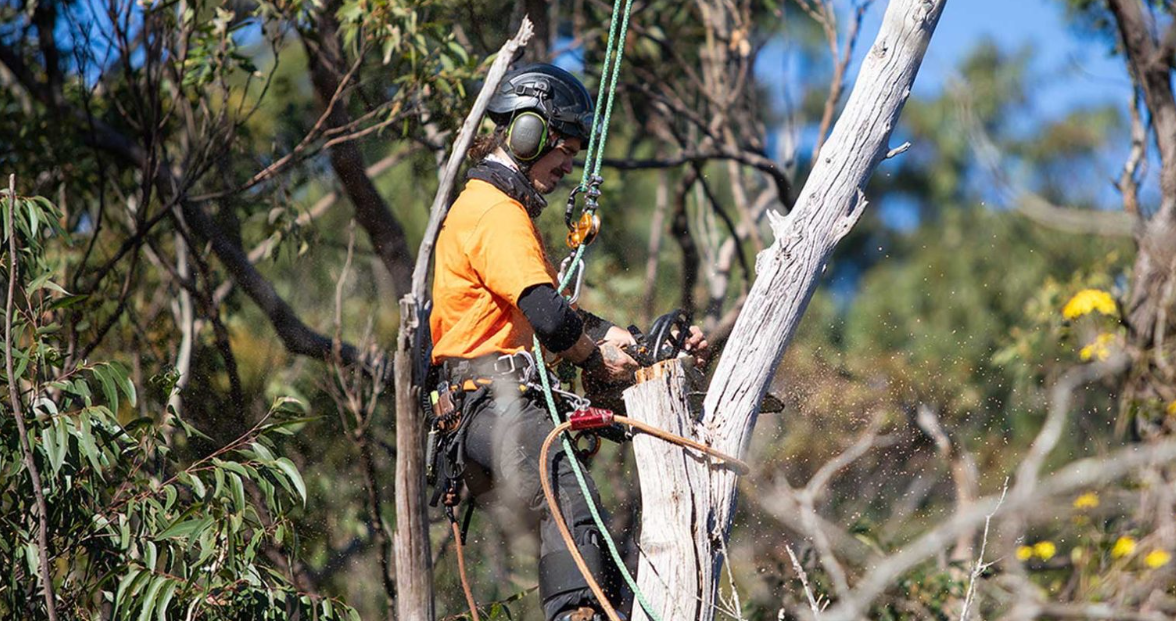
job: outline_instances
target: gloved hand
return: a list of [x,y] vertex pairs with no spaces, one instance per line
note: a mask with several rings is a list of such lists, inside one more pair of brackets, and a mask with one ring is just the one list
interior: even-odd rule
[[607,340],[600,344],[600,363],[586,366],[580,375],[586,396],[597,406],[615,410],[624,406],[620,395],[623,389],[633,384],[635,370],[640,367],[635,360],[612,343]]

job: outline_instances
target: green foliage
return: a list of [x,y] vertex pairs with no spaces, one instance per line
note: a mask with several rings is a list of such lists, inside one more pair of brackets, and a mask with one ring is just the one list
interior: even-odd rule
[[[172,452],[178,438],[203,436],[173,412],[153,414],[139,410],[140,396],[129,368],[115,361],[72,363],[61,342],[60,315],[68,313],[72,297],[53,280],[59,274],[51,251],[68,238],[58,224],[62,215],[46,200],[40,197],[3,202],[3,217],[14,204],[18,244],[17,301],[11,313],[13,374],[4,381],[21,399],[29,446],[44,489],[35,490],[25,463],[14,413],[6,410],[0,429],[0,618],[39,618],[45,614],[40,588],[37,494],[45,495],[50,572],[59,612],[67,618],[164,619],[170,618],[257,619],[358,619],[354,610],[337,601],[296,590],[287,572],[299,541],[290,517],[307,503],[307,487],[294,463],[281,455],[278,439],[306,421],[300,406],[291,399],[277,399],[263,418],[241,437],[195,460],[181,460]],[[5,275],[10,257],[6,244],[3,253]],[[5,226],[4,243],[13,232]]]

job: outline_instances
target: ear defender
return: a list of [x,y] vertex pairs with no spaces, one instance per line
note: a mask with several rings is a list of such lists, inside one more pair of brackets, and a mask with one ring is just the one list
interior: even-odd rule
[[528,111],[520,114],[513,119],[508,130],[506,143],[514,156],[520,160],[525,161],[533,160],[541,154],[548,141],[548,125],[545,119],[535,112]]

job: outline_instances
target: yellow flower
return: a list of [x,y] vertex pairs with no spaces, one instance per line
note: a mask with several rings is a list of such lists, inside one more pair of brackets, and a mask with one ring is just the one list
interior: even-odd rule
[[1144,562],[1149,568],[1156,569],[1165,565],[1171,560],[1171,554],[1163,550],[1157,549],[1146,555]]
[[1023,545],[1017,548],[1016,553],[1016,558],[1021,561],[1026,561],[1030,559],[1033,555],[1033,548],[1029,546]]
[[1049,541],[1037,542],[1033,547],[1033,553],[1043,560],[1048,560],[1054,556],[1057,550],[1055,544]]
[[1176,400],[1169,403],[1166,409],[1166,413],[1172,416],[1176,416]]
[[1109,293],[1096,289],[1085,289],[1075,294],[1065,305],[1062,311],[1063,315],[1066,319],[1074,319],[1095,311],[1105,315],[1114,315],[1117,311],[1116,303]]
[[1121,536],[1115,543],[1112,549],[1111,554],[1113,558],[1121,558],[1130,555],[1135,551],[1137,544],[1135,540],[1129,536]]
[[1099,496],[1094,492],[1087,492],[1076,498],[1073,502],[1073,508],[1080,509],[1095,508],[1099,506]]
[[1100,361],[1106,360],[1109,356],[1111,352],[1110,345],[1115,338],[1113,334],[1107,333],[1103,333],[1098,335],[1094,341],[1084,347],[1080,351],[1080,358],[1085,361],[1096,359]]

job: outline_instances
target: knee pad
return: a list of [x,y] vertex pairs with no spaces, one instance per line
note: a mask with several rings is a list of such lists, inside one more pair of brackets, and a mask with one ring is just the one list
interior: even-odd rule
[[[539,561],[539,588],[541,601],[546,601],[558,597],[581,593],[591,598],[588,584],[579,570],[571,553],[565,549],[544,554]],[[608,588],[603,555],[599,547],[591,544],[583,544],[576,546],[590,572],[608,593]]]

